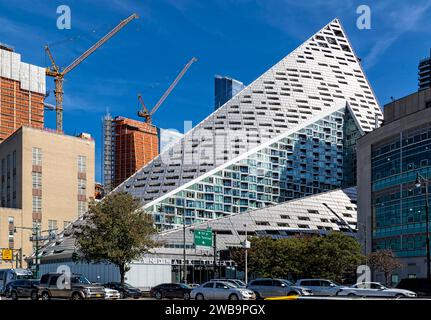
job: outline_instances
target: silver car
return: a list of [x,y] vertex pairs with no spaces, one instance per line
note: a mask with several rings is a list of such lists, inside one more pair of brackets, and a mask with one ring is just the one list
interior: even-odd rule
[[312,291],[306,288],[302,287],[295,286],[294,284],[287,280],[282,279],[260,278],[251,281],[246,287],[256,293],[256,299],[263,299],[269,297],[285,296],[298,295],[303,295],[305,296],[312,295]]
[[191,291],[191,298],[197,300],[255,300],[255,295],[253,291],[243,288],[239,288],[227,282],[219,281],[209,281],[196,288]]
[[412,298],[417,296],[417,294],[411,291],[407,290],[386,287],[380,283],[376,282],[365,282],[361,283],[358,283],[350,287],[344,288],[340,290],[337,294],[339,296],[347,296],[356,297],[354,296],[363,297],[396,297],[394,298],[410,297]]
[[348,288],[337,283],[331,280],[323,279],[301,279],[296,282],[296,286],[304,287],[312,291],[313,295],[320,296],[333,296],[337,295],[338,291],[344,288]]

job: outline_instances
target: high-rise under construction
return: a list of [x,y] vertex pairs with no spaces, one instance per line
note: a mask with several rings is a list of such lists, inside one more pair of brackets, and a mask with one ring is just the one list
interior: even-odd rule
[[103,179],[105,192],[109,192],[158,155],[158,135],[156,127],[147,123],[118,116],[114,118],[107,114],[103,119],[103,133],[104,137],[103,156]]
[[23,126],[28,126],[38,128],[44,128],[44,101],[46,88],[45,69],[28,63],[21,62],[21,55],[15,52],[11,47],[0,44],[0,142],[5,139],[17,129]]

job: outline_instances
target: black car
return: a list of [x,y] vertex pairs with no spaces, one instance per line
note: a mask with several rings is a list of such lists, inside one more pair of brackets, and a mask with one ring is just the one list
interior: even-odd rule
[[11,298],[13,300],[17,300],[20,298],[30,298],[33,300],[38,300],[38,290],[39,280],[29,279],[24,279],[22,280],[16,280],[9,283],[6,287],[5,292],[6,296]]
[[104,285],[105,287],[119,291],[120,295],[120,299],[129,298],[134,298],[136,299],[141,297],[142,296],[142,292],[141,290],[126,283],[122,284],[119,282],[109,282]]
[[193,289],[191,287],[185,284],[177,283],[164,283],[151,288],[150,293],[151,296],[157,298],[155,299],[171,298],[169,299],[176,298],[180,298],[185,300],[189,300],[190,298],[190,293]]
[[431,296],[431,281],[425,278],[408,278],[404,279],[400,279],[402,280],[396,285],[396,288],[401,289],[409,290],[414,292],[419,296]]

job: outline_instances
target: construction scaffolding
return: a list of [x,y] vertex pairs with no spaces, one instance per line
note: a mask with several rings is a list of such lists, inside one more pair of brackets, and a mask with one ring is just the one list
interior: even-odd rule
[[109,114],[103,118],[103,138],[104,142],[103,149],[103,177],[105,193],[109,192],[158,155],[158,132],[155,126],[143,122],[121,117],[115,117],[113,120]]

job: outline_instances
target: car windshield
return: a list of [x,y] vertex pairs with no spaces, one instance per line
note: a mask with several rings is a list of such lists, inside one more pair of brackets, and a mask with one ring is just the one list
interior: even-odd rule
[[77,276],[76,276],[71,279],[71,282],[75,284],[77,283],[84,284],[91,284],[91,283],[85,276],[81,275]]
[[330,282],[335,285],[337,286],[341,286],[342,285],[337,282],[331,280]]
[[289,286],[293,286],[293,283],[288,280],[282,280],[282,282]]
[[224,285],[225,285],[230,288],[237,288],[235,285],[228,282],[220,282]]
[[239,280],[234,280],[237,285],[242,286],[246,286],[246,285],[243,281]]
[[185,284],[180,284],[180,287],[183,288],[187,289],[191,289],[191,287],[189,285]]
[[136,289],[134,287],[127,283],[125,283],[122,285],[126,288],[131,289]]

